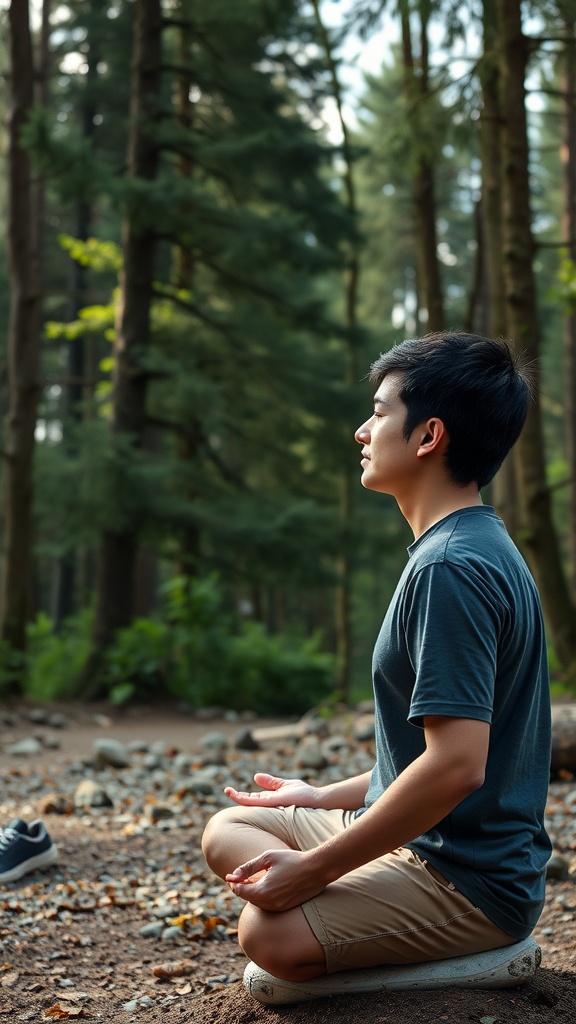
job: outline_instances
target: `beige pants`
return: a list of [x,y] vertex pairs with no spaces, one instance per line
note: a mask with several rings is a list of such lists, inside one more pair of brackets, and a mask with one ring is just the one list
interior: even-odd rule
[[[501,930],[427,862],[407,848],[400,848],[344,875],[311,900],[302,904],[301,908],[315,936],[324,948],[328,972],[387,964],[404,964],[454,957],[512,944],[517,940]],[[275,836],[291,848],[305,850],[313,848],[341,832],[354,820],[354,812],[290,807],[273,809],[237,807],[237,820]]]

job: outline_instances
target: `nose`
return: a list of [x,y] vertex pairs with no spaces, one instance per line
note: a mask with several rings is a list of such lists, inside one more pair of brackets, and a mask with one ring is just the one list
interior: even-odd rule
[[359,427],[356,431],[354,435],[355,440],[360,444],[365,444],[369,443],[370,439],[370,426],[371,419],[369,419]]

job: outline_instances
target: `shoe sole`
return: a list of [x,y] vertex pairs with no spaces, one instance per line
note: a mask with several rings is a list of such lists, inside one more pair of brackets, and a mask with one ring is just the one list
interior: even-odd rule
[[41,853],[27,859],[4,873],[0,874],[0,884],[4,884],[8,882],[17,881],[25,875],[36,870],[41,870],[49,868],[57,862],[58,858],[58,851],[56,845],[52,844],[49,848]]
[[379,967],[363,970],[339,972],[302,983],[286,982],[272,976],[252,963],[248,964],[244,974],[244,984],[252,997],[262,1003],[282,1005],[339,995],[401,990],[427,990],[452,987],[494,989],[520,986],[533,976],[541,962],[541,951],[534,939],[528,938],[512,945],[480,953],[442,960],[398,967]]

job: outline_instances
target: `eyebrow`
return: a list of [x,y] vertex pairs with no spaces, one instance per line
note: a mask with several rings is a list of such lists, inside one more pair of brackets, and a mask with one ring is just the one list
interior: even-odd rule
[[374,398],[374,405],[378,405],[382,407],[387,409],[390,408],[390,403],[376,396]]

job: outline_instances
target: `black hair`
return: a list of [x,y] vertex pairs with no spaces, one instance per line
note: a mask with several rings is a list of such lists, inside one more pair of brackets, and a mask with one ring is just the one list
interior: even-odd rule
[[440,332],[402,342],[383,354],[372,364],[369,379],[378,386],[388,374],[397,373],[402,375],[398,396],[408,409],[403,434],[408,441],[417,424],[436,416],[443,421],[449,436],[449,443],[445,455],[447,471],[454,482],[464,486],[476,481],[480,489],[491,480],[520,434],[526,418],[531,392],[530,376],[508,341],[459,332]]

